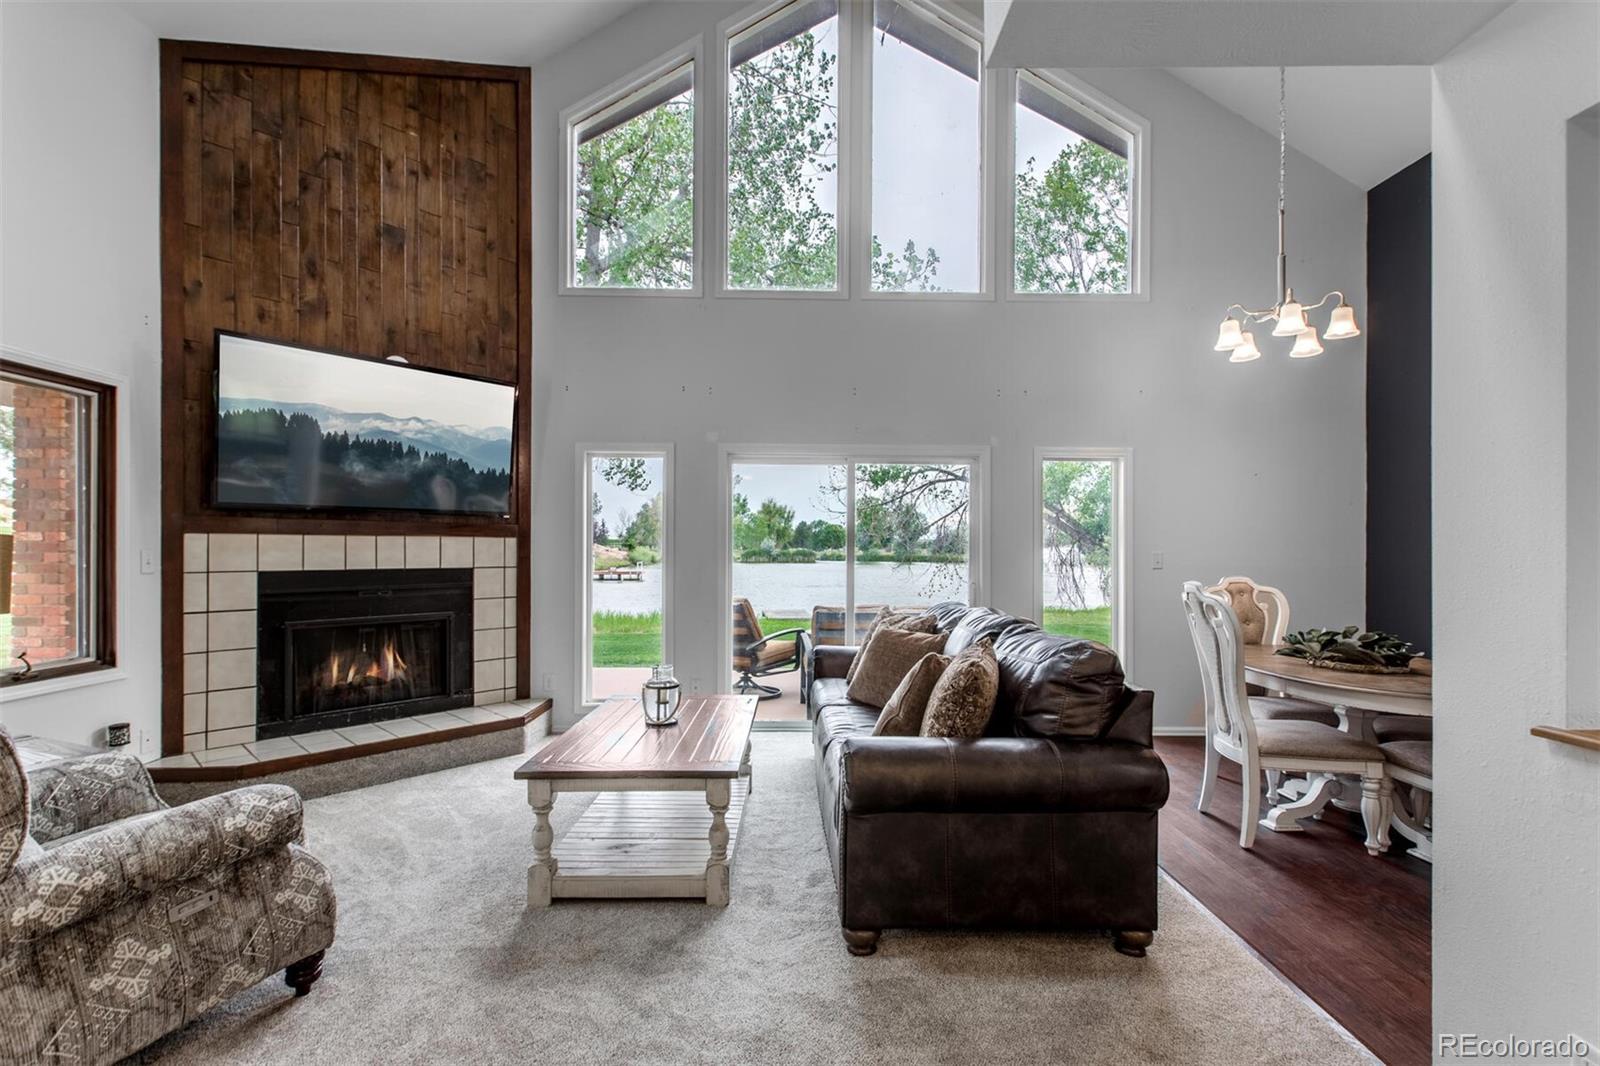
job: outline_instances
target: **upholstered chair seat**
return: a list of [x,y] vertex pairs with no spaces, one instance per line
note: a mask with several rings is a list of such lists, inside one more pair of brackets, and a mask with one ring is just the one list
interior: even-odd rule
[[1331,706],[1317,702],[1290,697],[1249,696],[1249,704],[1252,715],[1259,721],[1305,721],[1333,727],[1338,726],[1338,716]]
[[1408,715],[1377,715],[1371,723],[1374,734],[1381,744],[1393,741],[1431,741],[1433,736],[1433,720],[1428,717]]
[[1373,760],[1384,758],[1378,745],[1332,727],[1312,722],[1287,720],[1265,721],[1256,722],[1260,753],[1265,755],[1356,760]]
[[1386,742],[1379,745],[1386,760],[1392,765],[1424,777],[1432,778],[1431,742],[1410,740]]

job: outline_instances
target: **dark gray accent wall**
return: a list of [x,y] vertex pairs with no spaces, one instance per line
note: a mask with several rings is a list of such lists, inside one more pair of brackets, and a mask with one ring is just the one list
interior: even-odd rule
[[1367,352],[1367,626],[1400,635],[1423,649],[1431,649],[1431,156],[1426,156],[1372,188],[1368,193],[1366,346]]

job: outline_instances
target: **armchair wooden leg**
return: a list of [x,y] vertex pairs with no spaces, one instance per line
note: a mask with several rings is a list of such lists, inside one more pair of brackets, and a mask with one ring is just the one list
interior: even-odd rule
[[321,976],[324,951],[319,951],[314,954],[289,965],[285,971],[285,983],[294,990],[295,997],[305,996],[312,986]]
[[842,929],[842,934],[850,954],[858,956],[867,956],[875,953],[880,935],[880,930],[864,930]]
[[1114,947],[1118,952],[1131,957],[1142,958],[1146,956],[1146,950],[1153,941],[1153,931],[1147,930],[1119,930],[1114,935]]

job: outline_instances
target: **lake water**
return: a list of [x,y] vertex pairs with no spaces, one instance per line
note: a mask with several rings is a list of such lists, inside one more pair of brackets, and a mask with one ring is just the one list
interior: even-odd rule
[[[735,563],[733,569],[733,595],[748,598],[759,613],[772,617],[807,618],[815,605],[844,605],[846,564],[842,561],[821,561],[813,563]],[[910,606],[966,598],[967,572],[965,564],[925,564],[863,563],[856,566],[856,601],[861,604],[883,603]],[[594,610],[636,614],[660,610],[662,590],[660,566],[644,567],[642,582],[593,582],[592,599]],[[1044,584],[1047,603],[1056,603],[1054,578],[1046,570]],[[1089,607],[1103,605],[1097,588],[1091,590]]]

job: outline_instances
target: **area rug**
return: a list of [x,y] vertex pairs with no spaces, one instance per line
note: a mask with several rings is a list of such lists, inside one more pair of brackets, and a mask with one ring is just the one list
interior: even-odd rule
[[[808,736],[758,733],[754,749],[754,789],[736,854],[730,907],[718,910],[693,901],[566,901],[532,913],[523,908],[533,820],[522,784],[511,777],[522,757],[473,764],[307,802],[308,846],[332,868],[339,903],[338,930],[320,984],[298,1001],[279,980],[262,982],[139,1056],[164,1063],[453,1063],[1100,1063],[1339,1064],[1375,1061],[1172,884],[1162,880],[1159,931],[1146,960],[1117,955],[1103,935],[886,932],[875,957],[849,957],[840,938],[832,880],[819,827]],[[552,816],[558,833],[573,822],[592,795],[561,795]]]

